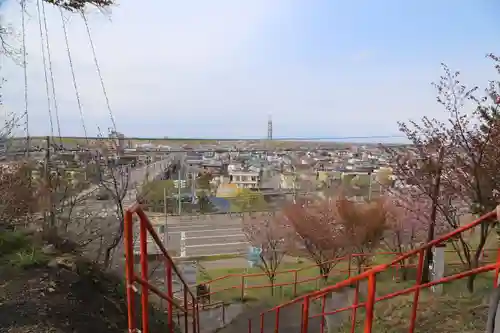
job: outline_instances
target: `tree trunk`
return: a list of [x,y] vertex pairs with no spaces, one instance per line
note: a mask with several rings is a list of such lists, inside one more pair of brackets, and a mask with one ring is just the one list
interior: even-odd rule
[[408,279],[408,268],[405,262],[407,260],[403,260],[401,263],[402,280],[405,281],[409,280]]
[[[479,267],[479,265],[481,254],[486,243],[487,238],[488,234],[488,227],[485,223],[481,223],[481,237],[480,242],[477,247],[474,255],[471,259],[471,262],[470,269],[474,269]],[[469,276],[467,280],[467,290],[471,293],[473,293],[474,289],[474,284],[476,276],[476,274]]]
[[468,291],[472,294],[474,291],[474,283],[476,276],[477,275],[472,275],[468,277],[467,280],[466,286]]
[[[436,220],[437,216],[438,200],[440,192],[441,179],[443,166],[442,163],[445,151],[444,147],[441,147],[439,151],[438,162],[438,169],[436,173],[436,178],[434,179],[432,192],[431,195],[432,203],[430,219],[430,223],[427,238],[427,243],[431,242],[434,238]],[[426,283],[430,281],[430,275],[429,266],[433,259],[432,247],[428,247],[425,252],[425,255],[422,278],[422,282]]]
[[[469,292],[472,293],[474,292],[474,283],[477,275],[475,273],[474,275],[470,275],[467,279],[466,287]],[[478,251],[475,256],[471,259],[471,262],[469,266],[469,270],[471,270],[479,267],[479,259],[480,251]]]
[[320,269],[320,273],[322,280],[322,285],[325,286],[327,285],[327,283],[331,269],[330,267],[320,266],[319,269]]

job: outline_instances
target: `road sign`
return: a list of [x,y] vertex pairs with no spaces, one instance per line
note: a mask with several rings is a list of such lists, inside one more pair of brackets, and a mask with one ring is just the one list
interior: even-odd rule
[[258,247],[249,246],[247,258],[250,268],[252,268],[256,266],[261,260],[260,256],[262,252],[262,249]]
[[186,180],[174,180],[173,183],[175,188],[178,188],[179,187],[179,183],[180,183],[180,187],[182,188],[186,188],[187,184],[186,185]]

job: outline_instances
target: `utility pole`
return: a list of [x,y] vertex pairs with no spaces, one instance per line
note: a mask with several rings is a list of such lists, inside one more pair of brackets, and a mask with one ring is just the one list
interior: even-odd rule
[[180,161],[178,168],[178,213],[180,217],[182,209],[181,194],[181,184],[182,186],[181,177],[181,169],[182,161]]
[[195,204],[196,198],[196,183],[195,172],[191,172],[191,182],[192,200],[192,204]]
[[297,175],[295,167],[292,164],[292,176],[293,194],[293,203],[297,203],[297,188],[296,190],[297,184],[297,179],[298,175]]
[[368,172],[369,180],[369,188],[368,197],[368,201],[371,201],[372,193],[372,173],[370,172]]
[[53,191],[51,179],[50,160],[51,157],[50,150],[51,145],[50,136],[46,136],[46,150],[44,168],[44,175],[46,187],[48,191],[48,202],[49,208],[48,217],[46,212],[45,214],[47,224],[48,221],[49,230],[51,231],[55,226],[55,217],[53,203],[52,193]]
[[168,215],[167,196],[166,189],[165,187],[163,192],[164,209],[165,219],[164,232],[164,236],[163,234],[164,239],[163,241],[165,249],[169,250],[168,249]]

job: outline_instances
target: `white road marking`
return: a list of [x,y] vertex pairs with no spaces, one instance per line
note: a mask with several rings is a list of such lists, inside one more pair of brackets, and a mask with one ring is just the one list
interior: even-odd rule
[[[181,232],[185,232],[190,234],[193,233],[200,233],[224,231],[240,231],[243,229],[241,228],[234,228],[216,229],[212,229],[192,230],[187,230],[177,231],[173,231],[169,228],[167,228],[169,234],[180,234]],[[189,238],[194,238],[192,237],[186,237]]]
[[241,233],[239,234],[219,235],[209,236],[188,237],[185,238],[186,242],[187,240],[200,239],[206,239],[215,238],[232,237],[236,237],[245,236],[245,234]]
[[192,245],[187,245],[184,247],[189,248],[211,247],[220,246],[224,246],[237,245],[248,244],[248,242],[235,242],[231,243],[227,243],[215,244],[210,244]]

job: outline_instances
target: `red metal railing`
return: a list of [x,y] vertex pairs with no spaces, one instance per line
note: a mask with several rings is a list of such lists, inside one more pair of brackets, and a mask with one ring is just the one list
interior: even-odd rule
[[[324,333],[324,317],[345,311],[351,311],[351,333],[355,333],[356,315],[356,310],[363,307],[365,311],[363,333],[373,333],[374,313],[374,307],[375,303],[393,298],[402,295],[413,293],[413,297],[408,332],[413,333],[415,329],[420,292],[420,290],[473,275],[490,271],[495,271],[494,283],[497,284],[500,267],[500,248],[497,252],[496,262],[445,277],[438,280],[422,284],[422,279],[425,251],[450,239],[483,223],[487,223],[497,216],[495,211],[481,217],[467,225],[459,228],[417,249],[400,256],[388,263],[372,267],[360,274],[349,278],[336,284],[308,294],[287,302],[261,313],[258,323],[249,319],[248,332],[257,332],[264,333],[264,315],[273,315],[275,319],[274,332],[278,332],[280,327],[279,317],[282,310],[289,305],[302,303],[302,316],[300,333],[308,333],[310,318],[321,318],[320,333]],[[416,282],[414,286],[376,298],[376,278],[378,274],[391,268],[399,266],[401,262],[415,256],[418,258],[416,273]],[[325,312],[326,297],[333,292],[349,286],[356,286],[354,301],[352,305],[329,312]],[[359,283],[367,279],[368,289],[365,302],[359,303]],[[315,315],[309,315],[311,302],[321,298],[322,313]]]
[[[192,292],[175,265],[148,218],[142,209],[139,204],[135,204],[125,212],[124,225],[124,232],[126,267],[128,319],[128,325],[129,333],[149,333],[150,304],[149,303],[149,296],[151,292],[167,302],[167,321],[169,328],[169,333],[174,333],[174,307],[178,315],[182,314],[184,321],[184,332],[189,332],[196,333],[200,331],[199,314],[199,308],[196,296]],[[148,250],[147,245],[148,233],[161,251],[161,257],[164,261],[165,267],[165,280],[166,294],[149,282],[148,269]],[[134,236],[133,217],[135,213],[139,218],[140,269],[140,275],[135,274]],[[140,331],[136,322],[136,311],[135,292],[137,291],[135,284],[141,285],[141,321],[142,323]],[[174,299],[173,280],[173,274],[175,273],[181,286],[182,297],[179,299]],[[191,316],[191,323],[188,321]],[[192,324],[191,330],[189,329]]]
[[[276,277],[278,281],[272,284],[267,282],[263,284],[261,280],[267,279],[266,273],[227,274],[201,283],[210,285],[210,292],[208,295],[218,297],[222,299],[228,298],[226,293],[235,292],[239,293],[239,298],[243,300],[247,291],[251,290],[277,288],[284,287],[292,287],[292,296],[296,297],[298,293],[298,287],[312,282],[316,284],[315,289],[319,289],[319,281],[324,277],[319,273],[301,278],[300,273],[308,270],[319,269],[320,264],[312,264],[310,265],[295,269],[281,270],[276,272]],[[353,266],[351,261],[357,257],[366,257],[375,258],[378,256],[386,256],[390,255],[397,258],[403,254],[396,252],[377,252],[375,253],[353,254],[349,256],[340,257],[335,259],[326,261],[321,264],[326,264],[330,263],[337,264],[346,263],[347,267],[339,269],[334,267],[330,272],[329,277],[344,273],[348,279],[352,273],[357,273],[358,268]],[[391,266],[395,268],[394,275],[395,279],[399,269],[403,268],[407,269],[412,268],[417,268],[417,264],[412,264],[408,263],[402,264],[399,263]],[[446,267],[460,266],[464,265],[461,261],[452,262],[446,261]],[[494,251],[496,253],[497,249],[484,249],[482,254]],[[291,281],[283,282],[279,282],[280,278],[285,274],[285,279]],[[455,254],[456,250],[448,250],[444,252]],[[367,270],[371,266],[367,266],[362,269]],[[224,286],[218,289],[218,285]],[[249,283],[253,281],[258,281],[255,283]],[[292,278],[287,279],[287,275]],[[482,260],[483,263],[487,262]]]

